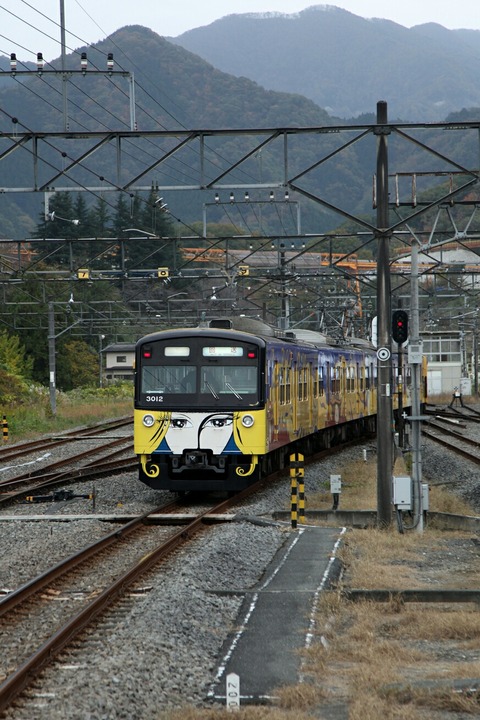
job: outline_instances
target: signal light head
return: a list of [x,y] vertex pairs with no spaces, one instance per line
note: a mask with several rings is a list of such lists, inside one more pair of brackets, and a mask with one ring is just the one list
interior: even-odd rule
[[408,317],[407,313],[403,310],[395,310],[392,315],[392,337],[394,341],[398,344],[402,344],[406,342],[408,338]]

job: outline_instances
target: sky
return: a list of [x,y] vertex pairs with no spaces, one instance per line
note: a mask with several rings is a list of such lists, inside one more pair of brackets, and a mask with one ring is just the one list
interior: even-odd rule
[[[51,60],[60,56],[61,49],[60,38],[60,9],[63,3],[67,52],[86,44],[91,44],[103,39],[119,28],[128,25],[137,24],[145,26],[162,36],[175,37],[190,29],[207,25],[220,18],[230,14],[278,12],[288,14],[296,13],[313,5],[325,5],[326,3],[304,0],[155,0],[64,0],[0,0],[0,54],[10,56],[10,52],[16,52],[18,60],[35,61],[37,52],[42,52],[46,60]],[[437,0],[339,0],[329,4],[349,11],[361,17],[388,19],[407,27],[428,22],[435,22],[449,29],[467,28],[480,30],[480,13],[472,8],[475,4],[473,0],[459,0],[449,3]]]

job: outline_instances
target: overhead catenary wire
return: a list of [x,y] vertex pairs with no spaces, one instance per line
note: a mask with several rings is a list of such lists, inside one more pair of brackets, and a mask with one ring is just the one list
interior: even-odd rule
[[[163,112],[170,116],[173,120],[179,124],[179,126],[185,129],[185,125],[180,121],[162,105],[158,101],[158,100],[151,95],[143,86],[138,83],[138,77],[135,84],[154,102],[161,108]],[[129,62],[130,66],[134,67],[135,69],[144,73],[144,71],[140,68],[135,63],[114,40],[110,38],[112,45],[118,49],[125,57]],[[35,8],[29,3],[24,0],[22,0],[23,4],[29,7],[37,12],[51,22],[57,27],[60,28],[60,25],[40,11]],[[139,107],[145,114],[148,117],[160,127],[164,127],[159,123],[158,118],[153,117],[145,108]],[[82,42],[89,47],[89,43],[67,29],[67,33],[71,35]],[[163,90],[157,86],[155,82],[150,78],[146,75],[145,75],[156,89],[161,93],[165,94]],[[105,33],[99,25],[94,20],[87,12],[88,16],[95,24],[101,31]],[[225,160],[217,151],[213,151],[216,157],[220,159]],[[31,24],[29,23],[13,13],[11,14],[29,25]],[[211,162],[207,157],[206,162],[211,163],[214,168],[218,171],[218,167]],[[94,48],[98,52],[103,52],[95,45],[90,45],[90,47]],[[80,54],[80,51],[71,48],[67,48],[74,53]],[[248,176],[243,169],[239,170],[243,175]],[[189,151],[196,152],[193,148],[189,148]],[[168,98],[171,103],[175,104],[171,98]],[[248,175],[249,179],[252,179],[252,175]],[[187,167],[189,166],[185,163],[182,163]],[[121,69],[126,71],[124,67]],[[97,67],[94,64],[93,67]]]

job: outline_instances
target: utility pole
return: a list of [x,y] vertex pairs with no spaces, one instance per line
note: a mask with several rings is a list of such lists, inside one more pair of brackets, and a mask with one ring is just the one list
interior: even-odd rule
[[54,307],[53,302],[50,302],[48,306],[49,311],[48,324],[48,338],[49,360],[49,386],[50,404],[52,415],[56,416],[56,373],[55,350],[55,330]]
[[391,344],[391,291],[389,257],[389,245],[391,236],[389,221],[388,162],[387,137],[390,131],[387,125],[387,103],[380,100],[377,104],[377,125],[374,131],[377,136],[377,164],[376,185],[377,207],[377,242],[378,246],[377,265],[377,328],[378,348],[377,353],[378,365],[377,404],[377,522],[380,527],[386,527],[391,524],[392,514],[393,428],[392,377]]
[[67,132],[69,128],[68,115],[67,85],[68,79],[66,71],[66,46],[65,23],[65,19],[64,0],[60,0],[60,19],[61,41],[61,59],[62,81],[63,110],[64,122],[64,131]]
[[48,308],[48,339],[49,361],[49,390],[50,404],[52,415],[56,416],[56,339],[76,325],[82,322],[82,319],[77,320],[56,335],[55,332],[55,316],[54,303],[49,301]]
[[412,433],[412,475],[414,520],[416,532],[423,533],[423,504],[421,438],[420,393],[422,354],[422,344],[419,331],[419,300],[418,277],[418,241],[413,237],[411,251],[411,336],[409,342],[408,352],[412,375],[412,415],[411,419]]

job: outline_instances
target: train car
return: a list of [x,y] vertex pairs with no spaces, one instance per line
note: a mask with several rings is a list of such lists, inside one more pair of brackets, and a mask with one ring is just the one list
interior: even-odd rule
[[[219,319],[204,327],[160,331],[141,338],[136,345],[135,375],[134,450],[139,457],[139,479],[153,488],[182,492],[191,490],[232,492],[242,489],[263,475],[284,466],[290,454],[298,451],[307,455],[376,429],[376,408],[377,362],[375,349],[363,340],[344,345],[335,344],[319,333],[308,331],[280,332],[258,321],[238,317],[234,320]],[[405,383],[403,409],[409,405],[408,388]]]

